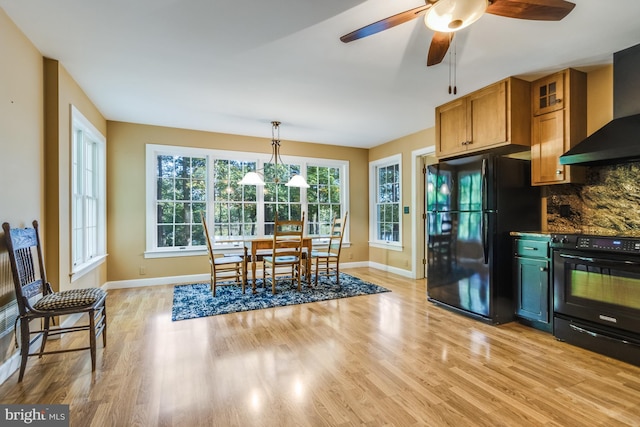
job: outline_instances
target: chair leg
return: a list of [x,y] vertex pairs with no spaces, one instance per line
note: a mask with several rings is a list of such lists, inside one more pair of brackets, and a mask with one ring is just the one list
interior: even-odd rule
[[215,269],[212,269],[211,280],[211,289],[213,297],[217,296],[216,295],[216,286],[217,280],[215,272]]
[[41,344],[40,349],[39,358],[42,358],[43,352],[44,354],[45,347],[48,337],[50,325],[50,318],[46,316],[43,320],[44,323],[43,328],[43,332]]
[[95,316],[95,312],[96,311],[92,310],[87,313],[90,317],[89,320],[90,326],[89,330],[90,336],[90,351],[91,355],[92,371],[95,371],[96,367],[96,339]]
[[21,349],[20,347],[21,357],[21,362],[19,374],[18,382],[22,382],[26,368],[29,351],[30,334],[29,323],[28,319],[20,319]]
[[338,260],[337,262],[336,260],[336,281],[337,285],[340,285],[339,265],[339,264]]
[[107,336],[106,338],[107,330],[107,319],[106,304],[106,300],[103,304],[102,309],[102,313],[103,319],[102,317],[103,327],[102,333],[103,339],[103,347],[106,347],[107,343]]
[[272,294],[275,295],[276,293],[276,278],[275,280],[276,270],[275,260],[274,258],[274,262],[272,265],[272,273],[271,277],[272,285]]

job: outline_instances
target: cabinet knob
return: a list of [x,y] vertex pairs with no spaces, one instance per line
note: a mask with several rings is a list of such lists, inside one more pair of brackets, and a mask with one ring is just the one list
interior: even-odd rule
[[563,173],[563,171],[561,170],[556,170],[556,174],[558,175],[562,175]]
[[547,271],[547,268],[545,267],[540,267],[540,271],[543,272]]

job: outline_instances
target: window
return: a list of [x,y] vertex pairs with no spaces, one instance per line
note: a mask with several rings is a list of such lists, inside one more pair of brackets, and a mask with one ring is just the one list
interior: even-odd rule
[[106,254],[106,237],[105,204],[106,190],[106,160],[105,149],[106,139],[73,105],[71,112],[72,118],[72,202],[71,213],[72,217],[71,256],[72,263],[71,270],[77,279],[79,274],[103,259]]
[[214,226],[210,227],[213,235],[219,240],[232,240],[240,236],[254,236],[258,235],[257,200],[257,186],[244,186],[237,184],[246,173],[256,169],[256,162],[237,161],[222,159],[214,159],[213,198]]
[[370,163],[370,198],[372,205],[370,210],[371,218],[370,243],[374,246],[382,245],[382,247],[395,246],[401,246],[401,240],[401,156],[397,155]]
[[[263,237],[272,235],[276,211],[280,218],[299,218],[306,211],[307,235],[315,236],[319,239],[329,234],[329,227],[334,216],[342,216],[348,203],[347,190],[348,162],[330,160],[283,157],[284,164],[278,164],[278,171],[265,154],[248,153],[169,146],[147,145],[147,250],[145,255],[151,257],[199,253],[206,249],[201,222],[202,214],[206,218],[212,238],[220,250],[238,246],[242,240],[248,237]],[[257,170],[264,174],[266,186],[244,186],[237,184],[247,172]],[[311,188],[305,189],[285,186],[291,174],[301,174],[306,176]]]
[[307,191],[308,213],[308,235],[328,235],[331,231],[332,220],[336,217],[343,218],[342,202],[341,171],[339,167],[317,166],[309,166],[307,169],[307,181],[310,187]]
[[206,157],[161,155],[156,158],[157,169],[156,177],[157,198],[156,202],[157,220],[157,247],[180,247],[205,244],[201,222],[201,215],[206,211],[206,182],[207,178]]

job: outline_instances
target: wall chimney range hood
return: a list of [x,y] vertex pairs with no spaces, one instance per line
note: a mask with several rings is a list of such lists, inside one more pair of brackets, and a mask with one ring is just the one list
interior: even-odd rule
[[560,163],[564,165],[584,165],[588,166],[614,164],[635,161],[640,161],[640,44],[613,54],[614,69],[614,101],[614,119],[561,156]]

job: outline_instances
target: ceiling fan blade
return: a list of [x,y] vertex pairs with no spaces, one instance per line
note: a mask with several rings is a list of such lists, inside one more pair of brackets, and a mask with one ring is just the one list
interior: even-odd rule
[[368,25],[340,37],[340,40],[345,43],[360,39],[393,27],[417,18],[418,17],[425,14],[427,10],[431,7],[431,4],[426,4],[425,6],[421,6],[392,16]]
[[575,6],[575,4],[564,0],[492,0],[485,11],[491,14],[505,17],[532,20],[557,21],[561,20],[569,14]]
[[427,66],[437,65],[443,60],[449,48],[451,41],[453,40],[454,34],[453,32],[449,33],[441,32],[435,32],[432,39],[429,50],[427,58]]

